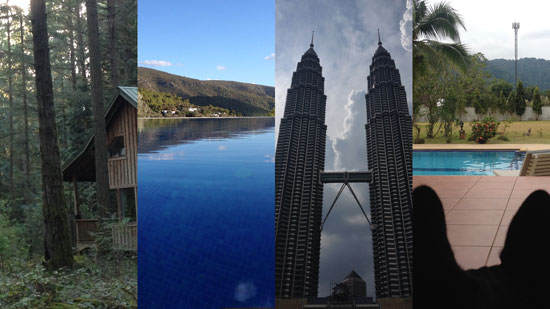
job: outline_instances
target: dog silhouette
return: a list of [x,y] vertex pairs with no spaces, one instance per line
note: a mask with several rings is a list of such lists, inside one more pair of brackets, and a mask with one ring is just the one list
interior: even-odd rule
[[413,191],[413,224],[414,240],[413,273],[413,308],[422,308],[550,308],[550,194],[541,190],[533,192],[523,203],[513,218],[509,226],[504,246],[500,254],[501,264],[472,270],[463,270],[457,263],[447,236],[444,210],[441,202],[434,190],[426,186],[420,186]]

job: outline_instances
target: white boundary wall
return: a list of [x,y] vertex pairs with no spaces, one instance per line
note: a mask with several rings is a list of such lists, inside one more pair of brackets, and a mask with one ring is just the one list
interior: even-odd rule
[[[466,122],[477,120],[481,120],[486,117],[490,116],[494,118],[498,121],[502,121],[507,120],[513,118],[517,119],[517,114],[503,114],[499,112],[495,113],[489,113],[480,115],[475,113],[475,109],[472,107],[465,107],[466,113],[462,114],[459,120]],[[532,108],[533,107],[527,107],[524,113],[521,117],[521,121],[532,120],[537,120]],[[538,116],[538,120],[550,120],[550,106],[543,106],[542,109],[542,114]],[[427,110],[425,107],[421,107],[420,112],[421,116],[416,119],[419,122],[429,122],[426,116]]]

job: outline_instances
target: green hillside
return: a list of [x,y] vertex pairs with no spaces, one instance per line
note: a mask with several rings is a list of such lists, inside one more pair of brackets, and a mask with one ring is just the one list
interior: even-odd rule
[[190,105],[202,106],[206,106],[210,105],[228,110],[244,116],[261,116],[272,115],[274,110],[274,87],[230,81],[224,81],[212,80],[204,81],[171,74],[148,68],[138,67],[138,87],[156,92],[167,93],[174,95],[184,100],[188,100]]
[[[518,79],[521,80],[524,86],[538,86],[540,90],[550,90],[550,60],[531,58],[523,58],[518,60]],[[491,75],[493,77],[504,80],[513,84],[515,77],[515,71],[514,60],[500,59],[488,60],[486,69]]]

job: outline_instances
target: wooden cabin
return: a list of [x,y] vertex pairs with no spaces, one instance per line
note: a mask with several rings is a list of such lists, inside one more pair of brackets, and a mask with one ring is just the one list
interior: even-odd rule
[[[120,222],[124,218],[129,218],[129,223],[115,224],[112,229],[113,248],[119,250],[137,250],[137,102],[138,92],[136,87],[117,87],[117,92],[107,106],[105,113],[105,120],[108,148],[108,161],[109,183],[111,194],[111,208],[108,212]],[[82,247],[95,241],[93,233],[97,231],[97,218],[82,218],[79,202],[78,187],[78,182],[95,182],[95,155],[94,136],[92,135],[81,152],[63,169],[63,177],[65,182],[72,182],[74,187],[75,239],[74,245]]]

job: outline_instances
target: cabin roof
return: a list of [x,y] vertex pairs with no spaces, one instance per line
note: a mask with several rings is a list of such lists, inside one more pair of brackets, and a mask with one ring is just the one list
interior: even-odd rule
[[[77,181],[88,182],[95,182],[95,164],[94,141],[94,133],[88,139],[83,148],[63,169],[63,181],[71,182],[76,175]],[[138,92],[136,87],[128,87],[118,86],[117,91],[107,106],[105,113],[105,124],[108,128],[111,121],[123,102],[127,102],[133,107],[137,109]]]

